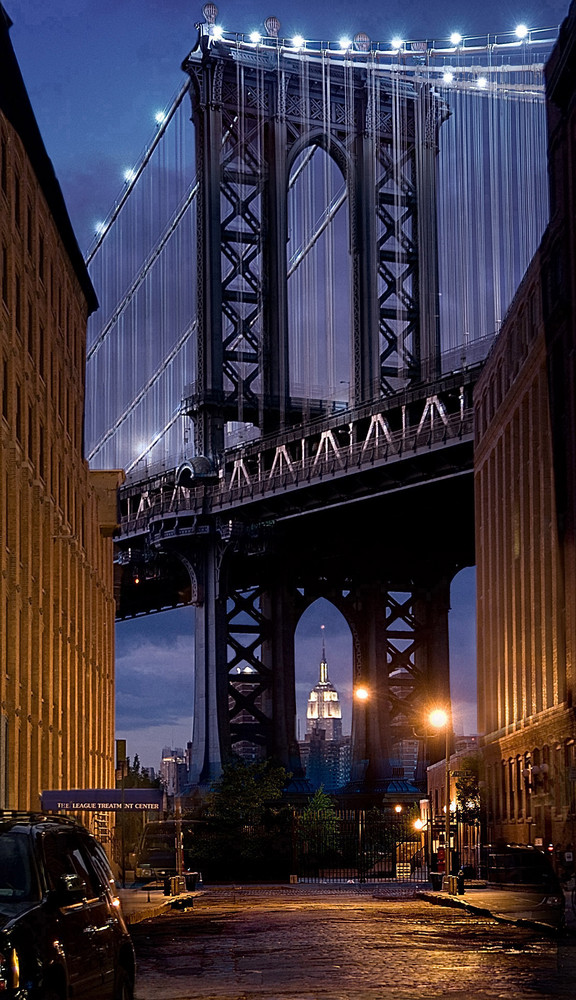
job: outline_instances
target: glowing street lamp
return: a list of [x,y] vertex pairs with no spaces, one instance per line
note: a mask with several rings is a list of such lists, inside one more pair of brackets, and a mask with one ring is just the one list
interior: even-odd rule
[[449,713],[442,709],[434,709],[429,716],[429,722],[436,729],[444,729],[445,733],[445,800],[446,804],[445,815],[445,870],[446,876],[450,876],[451,870],[450,835],[451,829],[450,806],[451,793],[450,782],[450,738],[451,730]]
[[362,701],[366,701],[370,698],[370,693],[368,689],[362,685],[357,687],[354,692],[354,696],[357,700]]

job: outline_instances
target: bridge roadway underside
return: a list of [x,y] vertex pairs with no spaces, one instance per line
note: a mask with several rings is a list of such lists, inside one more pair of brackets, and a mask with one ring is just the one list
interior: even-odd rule
[[328,477],[307,489],[277,491],[251,503],[248,498],[236,507],[219,506],[218,514],[202,513],[211,507],[209,487],[206,498],[162,513],[155,505],[149,516],[121,525],[118,543],[120,562],[117,568],[117,620],[163,611],[195,602],[192,581],[181,556],[205,549],[211,538],[228,547],[227,570],[229,583],[234,589],[250,586],[275,566],[286,578],[312,589],[329,589],[346,579],[376,579],[397,587],[423,575],[453,577],[461,568],[474,564],[474,510],[471,442],[450,449],[450,464],[433,462],[423,477],[423,456],[419,456],[417,475],[410,479],[408,459],[401,468],[386,466],[363,471],[358,483],[350,475],[342,479]]
[[354,706],[352,726],[352,773],[357,791],[382,793],[393,776],[394,743],[411,738],[428,704],[449,703],[448,617],[451,580],[460,569],[474,563],[474,528],[472,444],[467,442],[467,460],[441,472],[438,465],[416,484],[397,488],[376,469],[363,477],[364,491],[354,493],[353,481],[328,479],[299,494],[302,502],[299,513],[292,497],[280,492],[256,504],[246,503],[224,514],[202,513],[200,502],[162,514],[156,503],[147,533],[123,534],[119,547],[127,546],[119,592],[119,617],[123,618],[189,603],[195,606],[194,781],[202,785],[211,783],[232,751],[248,747],[282,762],[293,775],[301,774],[295,731],[296,712],[294,638],[300,615],[320,596],[329,600],[341,611],[352,633],[354,684],[365,684],[378,695],[362,710]]

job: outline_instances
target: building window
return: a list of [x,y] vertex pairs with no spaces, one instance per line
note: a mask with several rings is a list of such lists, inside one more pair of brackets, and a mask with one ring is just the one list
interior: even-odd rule
[[27,247],[29,255],[32,255],[33,251],[33,244],[34,222],[33,210],[32,205],[28,202],[27,211]]
[[2,299],[7,308],[8,306],[8,253],[7,249],[4,245],[2,248],[2,272],[1,279]]
[[33,428],[33,413],[32,408],[29,404],[28,409],[27,437],[28,441],[27,451],[28,455],[27,456],[30,462],[34,463],[34,451]]
[[19,231],[21,227],[21,191],[20,178],[18,174],[14,174],[14,201],[13,205],[14,213],[14,221]]
[[38,275],[43,284],[44,283],[45,273],[45,261],[44,242],[44,238],[40,233],[39,237],[38,250]]
[[21,335],[22,327],[22,307],[21,284],[20,275],[16,274],[15,279],[15,301],[14,316],[15,328],[18,334]]
[[16,389],[16,399],[15,432],[17,441],[21,444],[22,440],[22,392],[20,384],[17,384]]
[[34,317],[32,304],[30,300],[28,300],[27,307],[27,346],[28,352],[31,357],[34,357]]
[[40,423],[38,433],[38,465],[37,470],[40,478],[45,479],[45,450],[44,427]]
[[0,141],[0,183],[2,191],[7,195],[7,178],[8,174],[7,159],[7,148],[6,139],[3,134]]
[[40,323],[39,328],[38,357],[38,367],[41,378],[45,381],[45,356],[44,333],[44,327]]
[[8,417],[8,363],[6,359],[3,359],[2,368],[2,415],[7,421]]

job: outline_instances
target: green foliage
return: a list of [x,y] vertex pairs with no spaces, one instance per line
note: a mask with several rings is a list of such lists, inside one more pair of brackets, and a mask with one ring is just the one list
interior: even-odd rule
[[310,854],[321,855],[329,853],[337,849],[337,837],[339,826],[339,822],[335,806],[332,799],[325,793],[321,787],[314,794],[307,805],[298,816],[298,840],[304,851]]
[[474,825],[478,824],[480,819],[480,793],[479,789],[480,761],[478,754],[471,754],[460,759],[458,765],[458,771],[464,772],[457,777],[455,782],[457,807],[462,821],[467,824]]
[[268,761],[248,763],[238,758],[223,767],[222,775],[215,783],[212,791],[206,799],[206,810],[208,815],[217,819],[227,826],[237,827],[247,824],[258,824],[263,818],[266,806],[279,800],[291,775],[282,767]]
[[280,801],[282,793],[291,776],[284,768],[270,761],[247,763],[239,758],[226,765],[205,801],[206,829],[196,838],[194,847],[195,865],[208,880],[242,879],[246,881],[273,878],[287,878],[291,857],[291,811]]
[[156,788],[160,787],[160,779],[151,780],[147,774],[142,770],[138,754],[135,754],[132,765],[129,758],[126,759],[126,765],[123,779],[117,781],[118,787],[131,788]]

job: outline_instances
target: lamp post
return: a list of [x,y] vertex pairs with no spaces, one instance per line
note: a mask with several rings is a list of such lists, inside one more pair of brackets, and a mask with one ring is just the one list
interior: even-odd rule
[[421,817],[413,822],[414,829],[421,835],[421,852],[423,850],[423,862],[419,866],[424,877],[428,878],[429,868],[430,870],[429,831],[428,833],[429,822],[429,818],[423,819]]
[[446,876],[450,876],[451,868],[450,833],[451,824],[450,815],[450,800],[451,796],[450,777],[450,716],[445,710],[437,709],[432,712],[429,717],[429,721],[435,728],[440,729],[444,728],[445,732],[445,872]]

